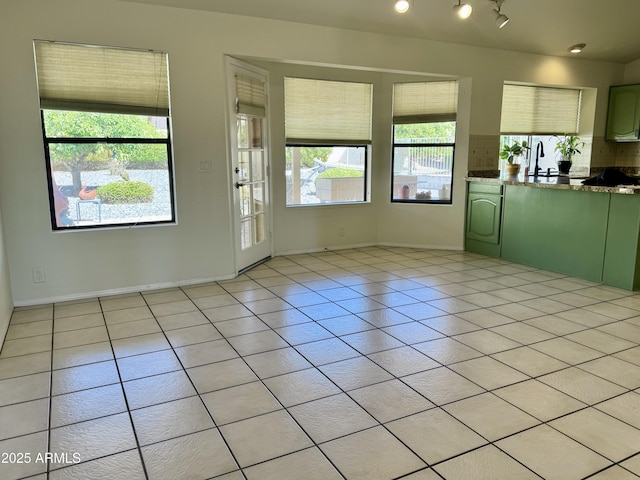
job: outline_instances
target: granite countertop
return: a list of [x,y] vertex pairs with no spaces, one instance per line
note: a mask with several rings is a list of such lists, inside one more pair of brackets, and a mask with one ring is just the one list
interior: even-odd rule
[[614,187],[582,185],[582,181],[588,177],[575,177],[563,175],[550,177],[542,176],[537,177],[520,175],[516,176],[508,176],[503,174],[497,177],[480,177],[472,176],[466,177],[466,181],[481,182],[485,183],[509,185],[515,185],[542,188],[548,188],[605,193],[632,194],[640,194],[640,186],[632,185],[621,185]]

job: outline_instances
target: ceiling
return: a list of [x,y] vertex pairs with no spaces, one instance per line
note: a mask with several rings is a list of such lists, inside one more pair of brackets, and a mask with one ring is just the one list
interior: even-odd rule
[[558,56],[569,56],[568,47],[578,43],[588,44],[579,58],[613,62],[625,64],[640,58],[640,0],[505,0],[501,11],[512,19],[502,30],[494,25],[495,15],[492,11],[496,4],[490,0],[466,0],[473,8],[473,15],[467,20],[459,20],[451,10],[458,0],[410,0],[413,4],[409,12],[399,15],[393,9],[393,0],[124,0],[130,2],[218,12],[297,22],[470,45]]

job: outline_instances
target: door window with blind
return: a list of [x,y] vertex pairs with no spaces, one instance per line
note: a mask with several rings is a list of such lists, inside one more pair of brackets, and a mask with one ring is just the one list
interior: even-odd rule
[[401,83],[394,85],[393,116],[393,169],[391,195],[391,202],[451,204],[452,200],[453,170],[454,163],[458,85],[457,81],[440,82]]
[[175,218],[170,125],[167,53],[43,41],[37,40],[34,44],[46,160],[52,226],[54,230],[63,230],[175,222]]
[[368,159],[371,139],[372,99],[372,85],[364,83],[333,81],[285,77],[286,186],[286,206],[349,203],[360,203],[368,201]]
[[[555,151],[555,147],[558,140],[557,136],[572,135],[577,135],[579,129],[582,94],[582,89],[512,84],[505,84],[503,88],[501,119],[501,131],[500,146],[511,145],[516,141],[520,142],[525,141],[532,148],[527,153],[526,158],[521,159],[532,174],[535,167],[536,159],[541,173],[557,173],[557,162],[560,158]],[[501,160],[500,169],[504,171],[506,160]]]

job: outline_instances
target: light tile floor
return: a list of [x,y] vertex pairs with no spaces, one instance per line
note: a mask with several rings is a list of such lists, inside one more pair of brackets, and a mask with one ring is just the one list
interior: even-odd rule
[[176,479],[262,480],[405,479],[409,480],[640,479],[640,294],[463,252],[373,247],[275,258],[231,281],[158,291],[15,309],[0,357],[0,469],[1,479]]

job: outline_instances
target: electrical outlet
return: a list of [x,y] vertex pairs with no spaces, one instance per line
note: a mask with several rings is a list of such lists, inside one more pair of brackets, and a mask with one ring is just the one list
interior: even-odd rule
[[44,267],[40,266],[36,266],[32,268],[32,273],[33,283],[44,283],[46,282],[46,278],[45,274]]
[[208,161],[200,161],[198,165],[198,167],[197,171],[200,173],[210,173],[211,171],[211,163]]
[[345,234],[344,227],[339,227],[338,230],[338,236],[345,236]]

